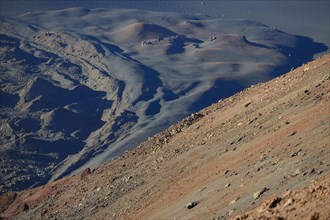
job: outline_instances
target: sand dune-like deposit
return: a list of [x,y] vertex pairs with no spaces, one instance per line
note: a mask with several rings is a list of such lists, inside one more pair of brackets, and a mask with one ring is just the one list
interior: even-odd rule
[[181,119],[205,107],[256,83],[269,80],[311,59],[315,53],[326,50],[325,46],[306,37],[290,35],[255,21],[214,19],[207,16],[172,13],[151,12],[132,10],[116,10],[71,8],[57,11],[28,13],[12,18],[1,20],[0,38],[1,42],[0,55],[1,76],[0,147],[0,192],[11,190],[19,190],[35,186],[72,174],[77,174],[88,167],[92,168],[119,155]]
[[121,43],[140,43],[144,40],[151,40],[156,39],[160,37],[165,37],[176,36],[177,34],[159,25],[150,23],[141,22],[137,22],[128,25],[115,32],[114,37],[114,41]]
[[269,82],[253,86],[231,97],[224,99],[197,113],[192,114],[133,149],[93,170],[87,169],[80,175],[72,176],[32,189],[21,192],[9,192],[0,196],[0,216],[4,218],[19,219],[176,219],[322,219],[329,219],[330,173],[329,117],[330,67],[330,54],[307,64]]

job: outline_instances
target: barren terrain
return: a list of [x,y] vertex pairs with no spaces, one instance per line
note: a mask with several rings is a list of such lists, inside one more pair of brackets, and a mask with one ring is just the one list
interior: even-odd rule
[[329,171],[330,165],[329,124],[330,56],[327,55],[266,83],[255,85],[229,98],[221,100],[207,108],[184,119],[119,157],[92,170],[87,169],[80,175],[62,179],[46,185],[22,192],[4,194],[0,198],[1,218],[24,219],[210,219],[224,219],[238,215],[237,219],[273,218],[282,219],[329,219]]
[[326,46],[307,37],[291,35],[256,21],[246,20],[229,20],[200,15],[124,10],[71,8],[55,11],[26,13],[15,17],[1,20],[0,39],[1,43],[0,52],[0,99],[0,193],[34,187],[74,174],[78,174],[88,167],[92,169],[132,148],[185,117],[256,83],[272,79],[305,62],[310,61],[315,54],[327,50]]

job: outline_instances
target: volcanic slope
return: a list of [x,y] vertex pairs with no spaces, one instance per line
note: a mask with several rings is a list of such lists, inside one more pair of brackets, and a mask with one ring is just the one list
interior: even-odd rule
[[281,196],[276,196],[266,201],[259,207],[255,209],[232,218],[236,220],[251,219],[330,219],[330,199],[329,201],[330,193],[330,175],[327,175],[312,181],[308,186],[298,190],[292,191],[288,191]]
[[[302,209],[316,211],[321,220],[330,213],[325,199],[316,196],[329,196],[329,190],[325,187],[329,178],[330,164],[329,125],[330,55],[327,55],[266,83],[255,85],[229,98],[221,100],[207,108],[186,118],[133,149],[93,170],[86,169],[82,175],[69,177],[43,186],[22,192],[4,194],[0,199],[2,217],[16,216],[12,219],[174,219],[225,219],[252,209],[262,204],[263,200],[286,194],[281,201],[275,199],[268,207],[280,210],[286,202],[282,216],[285,220],[285,210],[292,205],[292,210],[302,208],[301,195],[290,192],[306,186],[320,177],[326,182],[321,182],[321,186],[311,186],[315,193],[307,194],[309,199],[306,204],[315,204]],[[289,219],[300,219],[300,215],[288,214]],[[294,198],[287,205],[286,198]],[[255,216],[248,212],[243,217]]]
[[1,89],[0,122],[1,135],[0,140],[0,194],[9,190],[20,190],[46,183],[71,174],[76,174],[88,167],[93,167],[116,156],[133,147],[185,117],[219,100],[258,82],[269,80],[311,59],[315,53],[325,50],[325,46],[305,37],[290,35],[256,21],[215,19],[201,15],[190,15],[130,10],[116,10],[72,8],[55,11],[28,13],[1,21],[0,39],[1,43],[0,58],[1,73],[0,80]]

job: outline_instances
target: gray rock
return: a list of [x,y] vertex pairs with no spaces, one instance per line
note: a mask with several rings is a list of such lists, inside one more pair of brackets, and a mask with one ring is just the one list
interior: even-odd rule
[[216,35],[211,35],[208,40],[210,42],[211,42],[217,39]]

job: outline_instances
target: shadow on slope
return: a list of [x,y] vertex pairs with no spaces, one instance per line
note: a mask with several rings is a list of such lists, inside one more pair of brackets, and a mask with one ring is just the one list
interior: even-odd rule
[[182,35],[175,35],[177,36],[173,36],[168,40],[169,42],[169,47],[168,45],[165,51],[165,54],[168,55],[183,53],[185,50],[184,45],[185,47],[185,43],[193,43],[198,44],[204,42],[200,40],[193,38],[187,38],[186,36]]
[[[134,59],[122,49],[119,46],[101,41],[101,40],[96,37],[88,35],[83,35],[84,39],[90,40],[94,41],[97,45],[105,47],[107,50],[115,55],[120,57],[129,62],[136,63],[136,73],[141,74],[142,82],[141,95],[135,100],[131,103],[134,105],[141,101],[147,101],[153,98],[157,92],[157,89],[163,87],[163,82],[159,79],[160,73],[149,67],[145,65],[139,61]],[[118,97],[122,97],[124,88],[125,87],[122,83],[118,92]],[[173,92],[169,90],[164,90],[166,93],[166,97],[173,97]],[[151,29],[157,29],[157,27],[152,26]]]
[[12,94],[5,92],[0,89],[0,107],[5,107],[12,108],[16,105],[19,100],[19,99],[18,95],[14,94]]
[[47,62],[47,59],[41,58],[39,58],[21,49],[20,46],[21,43],[19,39],[5,35],[6,34],[0,34],[0,39],[1,47],[4,48],[12,48],[9,50],[5,50],[3,51],[5,52],[0,54],[0,59],[6,61],[14,59],[16,61],[20,61],[22,66],[23,65],[37,65],[43,62]]
[[[91,134],[102,127],[106,123],[102,120],[103,110],[111,108],[113,103],[105,98],[106,92],[94,91],[83,85],[77,86],[70,90],[58,86],[41,78],[37,77],[30,80],[20,92],[19,98],[1,91],[1,107],[15,107],[19,112],[19,114],[11,117],[8,121],[8,132],[11,132],[11,140],[1,140],[0,156],[1,160],[0,167],[6,170],[12,170],[11,174],[21,177],[12,182],[7,178],[0,178],[1,185],[11,186],[16,190],[21,190],[30,186],[34,186],[46,183],[51,178],[49,170],[51,162],[58,163],[63,160],[69,155],[78,153],[86,144],[84,140]],[[21,164],[37,164],[39,170],[33,169],[25,169]],[[16,162],[13,169],[9,165]],[[42,162],[43,158],[49,162]]]

